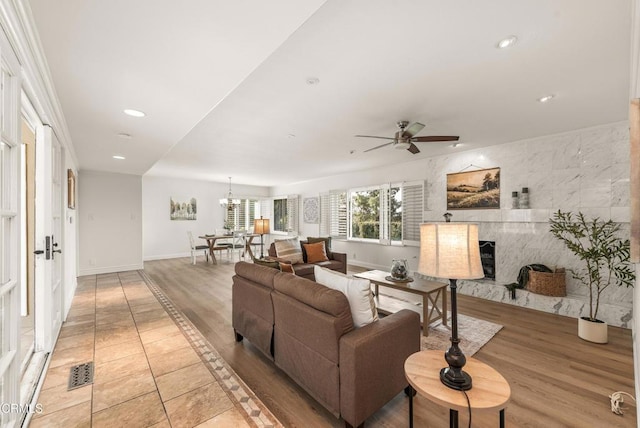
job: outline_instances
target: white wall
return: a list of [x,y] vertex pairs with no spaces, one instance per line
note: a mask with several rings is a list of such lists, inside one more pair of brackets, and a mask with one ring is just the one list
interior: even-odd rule
[[[204,234],[210,234],[223,227],[224,219],[224,211],[219,203],[219,199],[225,198],[229,190],[229,183],[225,183],[150,176],[145,176],[142,180],[143,234],[143,248],[144,260],[164,259],[178,257],[185,257],[190,255],[187,231],[192,231],[197,242],[197,236]],[[186,201],[192,198],[197,199],[197,219],[192,221],[180,220],[170,220],[169,213],[171,196],[175,200]],[[268,197],[269,191],[268,187],[238,185],[232,183],[231,187],[234,198],[261,197]]]
[[77,216],[79,220],[79,274],[84,275],[142,269],[142,176],[81,170],[77,181],[78,191]]
[[[640,0],[634,0],[632,3],[632,30],[631,35],[632,39],[631,48],[630,99],[640,98]],[[635,389],[636,401],[640,401],[640,344],[638,335],[640,331],[640,316],[637,315],[640,308],[640,264],[636,264],[636,285],[634,289],[633,300],[634,309],[633,324],[634,365],[635,371]],[[637,412],[637,425],[640,426],[640,412]]]

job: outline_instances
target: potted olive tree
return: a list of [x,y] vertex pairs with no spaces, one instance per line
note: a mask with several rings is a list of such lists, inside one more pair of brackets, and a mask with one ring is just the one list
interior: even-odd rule
[[573,277],[578,283],[587,287],[589,292],[589,315],[580,317],[578,321],[578,334],[580,338],[597,343],[607,343],[607,324],[597,318],[601,294],[611,285],[631,287],[634,285],[635,275],[630,264],[630,243],[628,239],[624,240],[619,237],[620,224],[615,223],[611,220],[603,221],[597,217],[588,221],[580,211],[575,217],[571,212],[557,211],[550,220],[550,230],[553,235],[564,243],[571,252],[576,255],[583,265],[577,269],[569,269]]

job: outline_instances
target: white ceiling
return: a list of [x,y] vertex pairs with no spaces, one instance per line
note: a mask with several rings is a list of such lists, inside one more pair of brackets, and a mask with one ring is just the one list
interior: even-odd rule
[[[82,169],[203,179],[257,185],[278,185],[461,150],[514,141],[627,119],[630,69],[631,0],[608,2],[597,0],[506,0],[445,2],[433,0],[224,1],[196,0],[180,3],[167,0],[108,1],[88,0],[30,0],[35,20]],[[422,152],[417,155],[388,147],[367,153],[362,152],[384,141],[355,138],[356,134],[393,136],[397,120],[419,121],[427,125],[419,135],[460,135],[461,146],[455,149],[445,143],[416,143]],[[517,35],[518,43],[507,49],[496,49],[496,42],[509,35]],[[137,108],[148,114],[140,120],[123,115],[123,108]],[[538,103],[536,98],[552,93],[556,96],[550,103]],[[320,79],[316,86],[305,83],[310,76]],[[131,140],[117,137],[120,132],[132,134]],[[127,157],[120,162],[111,158],[115,153]]]

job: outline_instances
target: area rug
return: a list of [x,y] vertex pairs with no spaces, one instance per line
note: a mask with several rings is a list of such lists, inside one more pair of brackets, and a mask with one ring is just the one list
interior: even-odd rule
[[[468,316],[462,314],[458,314],[458,336],[460,340],[460,347],[466,356],[472,356],[486,344],[503,326],[495,323],[478,319]],[[449,313],[447,326],[442,325],[441,319],[435,322],[429,326],[429,337],[421,336],[421,350],[439,350],[446,351],[451,345],[450,339],[451,335],[451,322]],[[393,294],[380,292],[380,294],[386,298],[394,299],[414,305],[417,312],[421,312],[422,302],[418,301],[404,293],[394,292]]]
[[148,287],[165,309],[206,365],[219,384],[233,402],[238,410],[245,415],[245,419],[253,425],[260,428],[277,427],[284,427],[278,420],[256,396],[253,392],[237,375],[215,349],[181,311],[177,309],[171,301],[144,271],[138,271]]
[[[501,325],[460,314],[458,314],[458,336],[460,339],[460,348],[467,357],[472,356],[482,348],[503,326]],[[447,326],[442,325],[440,320],[429,326],[429,337],[422,336],[421,345],[421,349],[426,350],[439,350],[446,351],[451,345],[450,339],[451,335],[451,321],[449,317]]]

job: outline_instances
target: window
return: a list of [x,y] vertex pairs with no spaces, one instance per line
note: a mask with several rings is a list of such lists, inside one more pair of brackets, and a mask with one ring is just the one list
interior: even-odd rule
[[380,240],[380,199],[381,193],[380,189],[371,189],[355,190],[350,192],[350,238],[365,240]]
[[[353,189],[348,192],[349,209],[348,214],[348,239],[368,241],[376,241],[383,244],[402,245],[419,245],[419,226],[422,220],[423,204],[423,182],[388,184],[359,189]],[[338,213],[330,206],[329,213],[325,215],[330,219]]]
[[293,232],[298,233],[298,202],[299,200],[297,195],[288,195],[290,196],[275,198],[273,201],[273,231],[278,232]]
[[240,204],[237,209],[237,218],[236,229],[247,230],[253,226],[254,220],[256,216],[256,210],[259,210],[259,201],[252,199],[241,199]]

